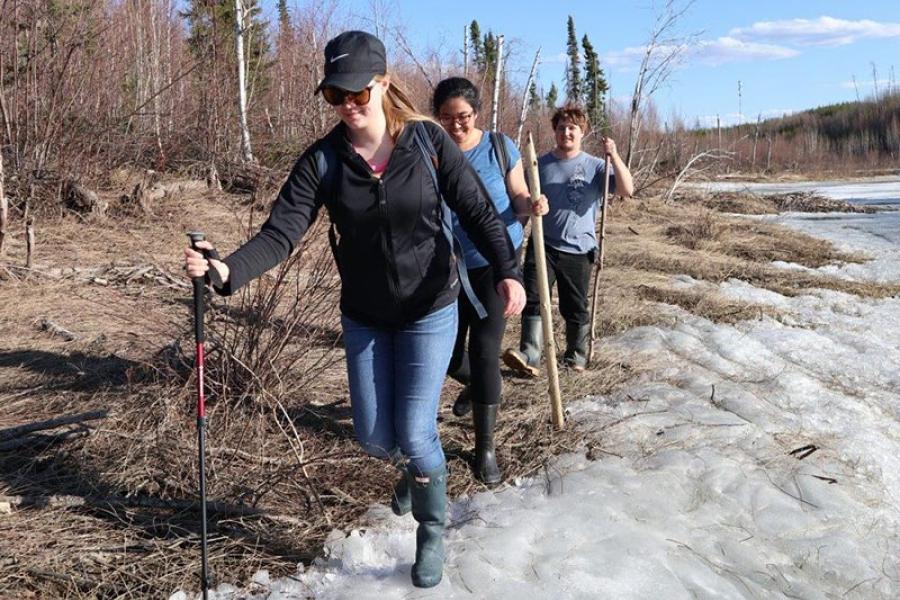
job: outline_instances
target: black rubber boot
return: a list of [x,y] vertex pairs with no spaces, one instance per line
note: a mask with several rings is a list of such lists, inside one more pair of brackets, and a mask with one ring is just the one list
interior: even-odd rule
[[567,347],[564,356],[564,361],[565,365],[575,371],[580,372],[584,371],[587,366],[587,356],[590,334],[590,325],[571,322],[566,322],[566,333]]
[[472,410],[471,395],[470,387],[467,384],[466,387],[460,392],[455,401],[452,408],[452,412],[455,416],[460,417],[464,416]]
[[542,355],[543,335],[541,316],[523,316],[521,326],[520,350],[507,349],[502,358],[505,364],[520,374],[535,377],[540,375],[539,367]]
[[446,465],[437,470],[417,476],[413,474],[415,467],[410,467],[413,472],[409,472],[409,485],[412,501],[412,513],[418,524],[416,539],[416,556],[411,575],[413,585],[422,588],[437,586],[442,577],[444,558],[443,533],[445,525],[447,504],[447,476]]
[[476,479],[489,486],[498,484],[503,480],[496,460],[494,441],[494,431],[499,404],[490,405],[473,403],[473,421],[475,432],[475,459],[473,468]]

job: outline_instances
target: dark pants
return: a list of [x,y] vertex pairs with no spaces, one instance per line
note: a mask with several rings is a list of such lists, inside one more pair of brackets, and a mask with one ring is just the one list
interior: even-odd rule
[[[590,319],[588,304],[588,291],[593,265],[590,254],[573,254],[546,247],[548,286],[551,290],[556,282],[560,312],[567,324],[578,325],[588,324]],[[537,280],[537,270],[532,241],[529,240],[524,263],[524,279],[526,294],[526,304],[523,316],[540,316],[539,290]]]
[[[458,302],[459,318],[457,335],[448,373],[454,379],[470,387],[471,399],[474,404],[499,404],[501,396],[501,383],[499,357],[506,321],[504,317],[504,302],[495,289],[492,267],[469,269],[468,274],[473,290],[482,303],[487,312],[486,319],[480,319],[465,294],[460,294]],[[465,346],[468,336],[468,352]]]

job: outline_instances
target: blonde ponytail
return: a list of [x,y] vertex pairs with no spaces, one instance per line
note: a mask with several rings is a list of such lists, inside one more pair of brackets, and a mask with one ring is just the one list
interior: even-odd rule
[[[404,127],[409,121],[432,121],[430,117],[419,112],[409,98],[405,91],[398,84],[395,79],[391,78],[389,87],[382,97],[382,105],[385,115],[388,132],[392,138],[396,141]],[[380,83],[386,76],[376,75],[374,79]]]

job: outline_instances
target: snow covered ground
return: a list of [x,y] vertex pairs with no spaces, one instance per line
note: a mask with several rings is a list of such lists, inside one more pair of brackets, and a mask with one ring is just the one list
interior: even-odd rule
[[[367,530],[333,534],[318,562],[288,578],[272,580],[262,571],[240,590],[223,584],[210,597],[279,600],[307,598],[389,599],[434,598],[540,599],[821,598],[900,599],[900,298],[870,300],[825,290],[790,298],[734,280],[716,287],[727,296],[776,306],[788,316],[720,326],[670,307],[681,318],[675,328],[640,327],[610,340],[612,348],[658,367],[612,396],[568,399],[569,424],[588,430],[597,449],[590,460],[581,454],[561,457],[545,475],[504,490],[455,500],[446,537],[448,555],[444,580],[433,590],[416,590],[408,581],[414,550],[414,520],[392,516],[386,507],[373,507]],[[883,281],[900,280],[900,216],[899,212],[868,215],[825,214],[767,217],[836,242],[841,247],[871,253],[873,262],[826,269],[842,276]],[[816,189],[832,197],[900,206],[900,179],[860,184],[820,185]],[[678,276],[680,287],[708,287],[712,284]],[[188,598],[179,591],[170,600]]]

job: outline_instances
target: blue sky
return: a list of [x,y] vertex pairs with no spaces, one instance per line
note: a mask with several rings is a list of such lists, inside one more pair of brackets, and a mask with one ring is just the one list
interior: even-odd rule
[[[900,2],[896,0],[718,0],[697,0],[679,21],[678,34],[696,34],[697,44],[687,53],[684,62],[654,98],[664,120],[678,114],[689,125],[714,123],[717,113],[725,123],[736,121],[740,113],[751,122],[760,113],[765,117],[855,98],[854,75],[861,98],[874,91],[872,65],[874,61],[880,92],[890,85],[892,69],[900,72]],[[400,26],[413,49],[461,50],[463,27],[476,18],[482,30],[502,34],[514,50],[510,76],[523,82],[537,47],[543,48],[538,80],[546,92],[552,82],[563,87],[567,15],[573,15],[579,39],[587,33],[599,55],[615,100],[630,96],[635,80],[640,53],[663,3],[659,0],[605,2],[573,0],[505,2],[461,0],[453,2],[431,2],[423,0],[346,0],[337,3],[338,11],[349,25],[372,30],[372,6],[378,6],[387,24]],[[293,10],[305,10],[310,1],[288,0]],[[738,80],[743,88],[739,105]],[[264,0],[264,6],[271,6],[275,0]]]

